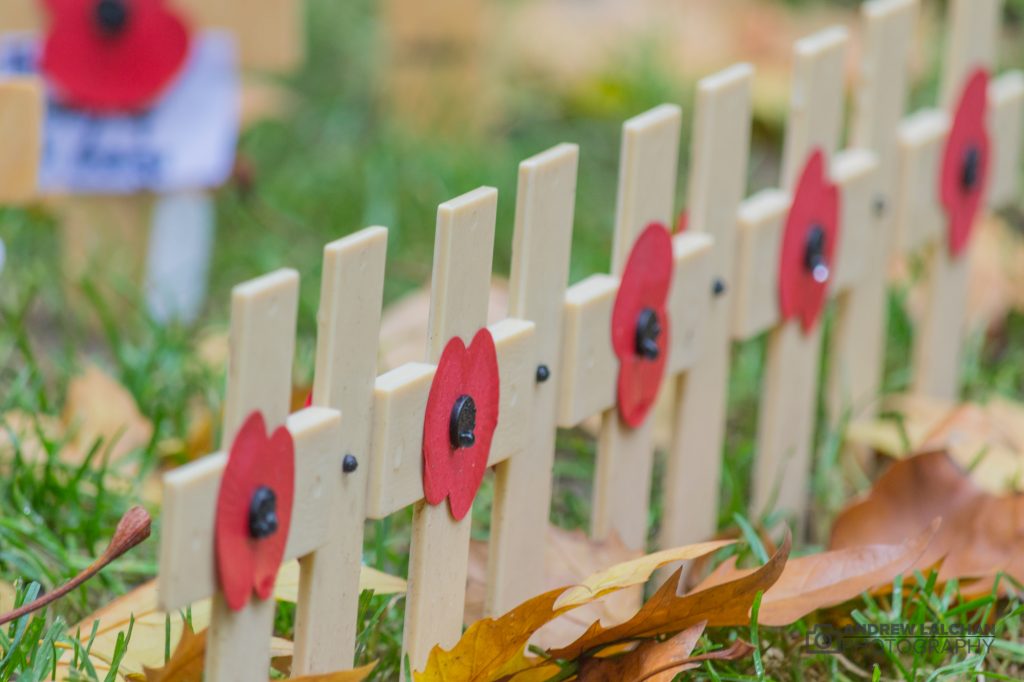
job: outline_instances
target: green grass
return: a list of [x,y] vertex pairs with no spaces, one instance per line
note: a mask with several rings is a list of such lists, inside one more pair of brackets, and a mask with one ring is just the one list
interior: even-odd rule
[[[87,310],[69,310],[60,278],[56,223],[43,209],[0,210],[0,233],[8,245],[8,266],[0,281],[0,416],[16,410],[42,417],[60,415],[68,381],[87,360],[102,363],[128,388],[155,426],[152,443],[113,466],[106,461],[110,443],[96,443],[86,464],[72,466],[59,458],[62,441],[50,439],[40,424],[44,455],[30,458],[18,442],[0,452],[0,578],[19,584],[21,599],[64,582],[101,553],[121,513],[141,500],[140,480],[155,467],[181,462],[181,452],[166,446],[188,432],[186,405],[197,400],[218,411],[224,382],[221,368],[208,368],[196,354],[201,331],[225,327],[230,286],[280,266],[296,267],[302,275],[296,378],[306,384],[312,375],[322,245],[371,223],[390,226],[386,298],[390,302],[429,279],[436,204],[485,183],[500,190],[495,270],[503,274],[509,269],[517,163],[562,140],[582,145],[571,280],[608,268],[621,121],[662,101],[678,101],[691,121],[693,84],[683,84],[641,47],[611,59],[601,78],[557,93],[541,79],[521,76],[502,125],[475,136],[424,136],[405,131],[384,116],[372,59],[378,38],[371,1],[311,0],[310,65],[288,82],[296,96],[294,111],[284,120],[261,123],[245,135],[240,153],[255,171],[253,188],[232,184],[218,195],[219,231],[208,307],[196,328],[160,327],[146,317],[132,288],[116,281],[113,295],[100,274],[87,290]],[[43,615],[25,618],[0,631],[0,681],[44,679],[58,653],[90,680],[87,632],[78,639],[66,627],[154,574],[157,540],[142,545]],[[922,577],[896,599],[858,599],[852,617],[878,623],[925,617],[964,624],[981,617],[999,624],[985,670],[1018,680],[1023,662],[1019,600],[989,598],[966,607]],[[777,518],[746,519],[764,344],[761,338],[734,348],[720,523],[722,527],[765,527],[778,536]],[[761,640],[764,674],[775,679],[862,679],[835,656],[803,656],[796,652],[813,623],[805,620],[789,631],[765,628],[716,629],[705,635],[696,654],[724,647],[735,637]],[[1014,314],[997,334],[974,342],[964,368],[968,398],[1024,391],[1024,317]],[[568,529],[587,526],[594,461],[594,440],[581,430],[559,432],[551,521]],[[393,679],[399,665],[403,600],[364,594],[360,604],[359,660],[380,660],[378,680]],[[368,524],[364,555],[368,564],[398,575],[407,571],[409,512]],[[884,658],[851,662],[860,670],[889,679],[962,678],[970,659]],[[905,310],[905,291],[891,292],[885,382],[887,392],[906,387],[913,330]],[[840,433],[819,433],[815,528],[826,528],[845,493],[835,474]],[[756,128],[750,188],[772,183],[781,130],[763,121]],[[753,660],[732,664],[706,663],[698,674],[709,680],[757,679]],[[488,477],[477,500],[473,535],[486,538],[494,483]],[[283,637],[292,634],[294,610],[281,607],[275,628]],[[931,101],[934,77],[913,94],[916,103]],[[651,537],[657,532],[662,507],[656,490]],[[746,561],[758,553],[756,540],[744,548]],[[689,149],[687,125],[681,147]]]

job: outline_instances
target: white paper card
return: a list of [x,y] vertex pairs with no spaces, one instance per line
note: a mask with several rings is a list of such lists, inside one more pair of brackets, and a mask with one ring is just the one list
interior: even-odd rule
[[[184,69],[164,95],[149,111],[135,115],[98,116],[61,106],[50,96],[47,111],[39,184],[43,193],[128,194],[142,191],[167,192],[216,187],[230,176],[234,161],[240,118],[240,95],[233,40],[226,34],[211,32],[196,38]],[[36,71],[37,37],[14,34],[0,39],[0,73],[23,74]]]

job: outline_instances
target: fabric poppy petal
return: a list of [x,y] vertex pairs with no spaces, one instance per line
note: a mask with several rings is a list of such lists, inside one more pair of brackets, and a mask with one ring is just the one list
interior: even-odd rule
[[820,317],[826,301],[828,288],[834,266],[835,250],[839,235],[839,188],[827,178],[824,152],[817,148],[810,156],[801,173],[786,222],[779,267],[779,305],[783,320],[798,318],[805,333],[812,329]]
[[[620,363],[617,387],[618,406],[620,417],[627,425],[635,427],[641,424],[655,402],[665,370],[670,338],[670,321],[666,310],[673,275],[673,249],[671,236],[667,228],[659,223],[651,223],[637,238],[624,269],[612,314],[612,347]],[[644,315],[655,321],[660,331],[651,341],[657,349],[656,353],[641,354],[638,348],[638,328]]]
[[973,225],[982,206],[988,183],[991,160],[990,138],[987,129],[987,116],[989,73],[984,69],[977,69],[969,77],[957,105],[944,151],[940,180],[940,198],[948,216],[948,247],[951,255],[956,256],[963,252],[969,241]]
[[[270,598],[287,542],[294,497],[294,442],[286,428],[280,427],[268,438],[264,419],[259,412],[254,412],[244,422],[232,444],[220,484],[216,508],[215,545],[218,578],[227,604],[233,610],[241,610],[254,592],[262,599]],[[264,486],[272,491],[275,499],[277,519],[276,530],[266,537],[254,539],[250,531],[250,509],[257,490]]]
[[[424,419],[423,457],[424,461],[424,493],[428,504],[441,504],[447,497],[452,517],[460,521],[469,512],[485,473],[494,432],[497,426],[500,395],[500,384],[495,344],[488,329],[480,329],[467,348],[457,336],[445,346],[432,383]],[[467,396],[472,399],[474,412],[473,445],[458,448],[452,442],[452,421],[457,402]]]
[[98,113],[133,112],[142,110],[156,100],[186,63],[190,45],[189,31],[182,18],[168,8],[165,0],[53,0],[49,3],[50,25],[42,47],[41,68],[62,101],[71,106]]
[[463,392],[463,385],[465,344],[457,337],[448,342],[439,360],[428,396],[424,419],[423,454],[423,482],[425,499],[429,504],[436,505],[442,503],[447,496],[454,475],[452,471],[454,452],[450,440],[450,422],[452,407]]

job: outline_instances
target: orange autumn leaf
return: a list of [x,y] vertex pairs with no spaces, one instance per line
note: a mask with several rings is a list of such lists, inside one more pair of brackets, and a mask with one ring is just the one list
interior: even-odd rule
[[944,452],[932,452],[895,462],[882,475],[868,494],[843,510],[834,524],[830,544],[833,549],[853,547],[869,542],[895,543],[906,537],[918,534],[936,518],[942,518],[942,523],[929,546],[916,563],[915,569],[926,570],[941,560],[939,579],[945,581],[955,578],[989,578],[1002,571],[1019,581],[1024,580],[1024,494],[993,495],[984,491]]
[[206,629],[197,634],[190,627],[186,627],[172,655],[163,667],[154,669],[145,666],[144,671],[146,682],[202,682],[206,641]]
[[376,661],[356,669],[335,672],[331,673],[317,674],[290,678],[292,682],[361,682],[369,677],[376,665]]
[[541,660],[531,661],[523,656],[523,649],[538,629],[561,614],[613,592],[646,582],[654,571],[666,564],[694,559],[730,545],[728,540],[687,546],[654,554],[617,565],[593,575],[580,585],[554,589],[532,598],[497,619],[483,619],[470,626],[456,645],[450,651],[435,647],[431,652],[425,670],[413,672],[416,682],[444,682],[452,680],[463,682],[484,682],[513,675],[524,669],[542,664]]
[[[764,594],[760,605],[758,621],[761,625],[774,626],[789,625],[817,610],[841,604],[863,593],[891,583],[896,576],[913,570],[935,535],[939,523],[933,523],[916,536],[899,544],[877,544],[851,547],[792,559],[787,563],[778,579]],[[752,574],[753,569],[736,569],[734,557],[722,565],[697,587],[698,591]],[[749,616],[735,618],[731,625],[739,626],[749,623]]]
[[594,622],[585,634],[568,646],[548,652],[553,658],[572,660],[615,644],[654,637],[683,630],[705,620],[709,626],[729,625],[747,616],[758,592],[765,592],[779,578],[788,558],[792,542],[788,531],[785,540],[777,552],[761,567],[749,574],[732,581],[683,595],[677,593],[682,568],[676,572],[641,608],[633,618],[621,624],[606,628],[599,622]]

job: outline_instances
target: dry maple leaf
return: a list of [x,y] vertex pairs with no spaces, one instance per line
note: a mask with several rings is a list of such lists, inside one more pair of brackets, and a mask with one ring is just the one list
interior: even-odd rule
[[1024,496],[1018,494],[999,496],[990,494],[979,488],[945,452],[932,452],[894,462],[881,476],[868,494],[842,511],[834,524],[830,544],[833,549],[849,548],[868,543],[894,543],[918,534],[936,518],[941,518],[942,522],[932,541],[914,566],[919,570],[927,570],[941,560],[939,579],[944,581],[955,578],[991,578],[1001,571],[1020,581],[1024,581]]
[[[623,680],[635,680],[646,679],[650,682],[671,682],[676,675],[692,666],[696,667],[695,663],[688,664],[686,660],[692,652],[705,628],[706,620],[695,625],[662,642],[652,641],[644,642],[632,651],[610,658],[591,658],[582,662],[579,669],[579,678],[588,682],[619,682]],[[667,666],[671,667],[666,670],[661,670]]]
[[[890,584],[896,576],[912,570],[924,554],[939,525],[934,522],[917,535],[899,544],[880,544],[850,547],[801,557],[788,561],[777,581],[764,593],[759,610],[758,623],[767,626],[783,626],[788,625],[817,610],[838,605],[878,587]],[[695,589],[700,590],[749,575],[754,569],[737,569],[734,556],[725,562]],[[741,626],[750,622],[748,614],[727,625]]]
[[633,618],[621,624],[606,629],[597,621],[579,638],[569,646],[549,651],[551,657],[564,660],[575,660],[585,654],[591,655],[610,646],[630,641],[641,640],[680,631],[705,620],[709,626],[728,625],[746,617],[758,592],[764,592],[779,578],[788,558],[791,547],[791,536],[788,532],[780,549],[761,567],[735,580],[683,595],[677,593],[682,569],[676,572],[641,608]]
[[[548,526],[545,548],[545,589],[554,589],[582,582],[588,577],[604,568],[640,557],[642,552],[626,547],[614,532],[607,540],[595,541],[579,530],[567,530],[554,526]],[[548,648],[570,642],[577,637],[597,618],[608,624],[621,622],[631,616],[639,605],[643,594],[637,594],[635,600],[605,599],[594,601],[564,614],[544,626],[531,638],[530,643],[541,648]],[[488,559],[488,543],[481,541],[471,543],[464,621],[468,625],[484,617]]]
[[181,637],[171,656],[164,666],[159,668],[144,667],[145,682],[202,682],[206,641],[206,629],[197,634],[190,627],[185,627]]
[[497,619],[483,619],[471,625],[452,649],[446,651],[437,646],[431,651],[425,671],[413,673],[416,682],[486,682],[511,676],[525,669],[543,665],[543,659],[526,659],[522,650],[538,629],[563,613],[614,592],[644,583],[656,569],[673,562],[691,560],[732,544],[729,540],[692,545],[662,552],[619,564],[592,576],[579,585],[554,589],[532,598]]

